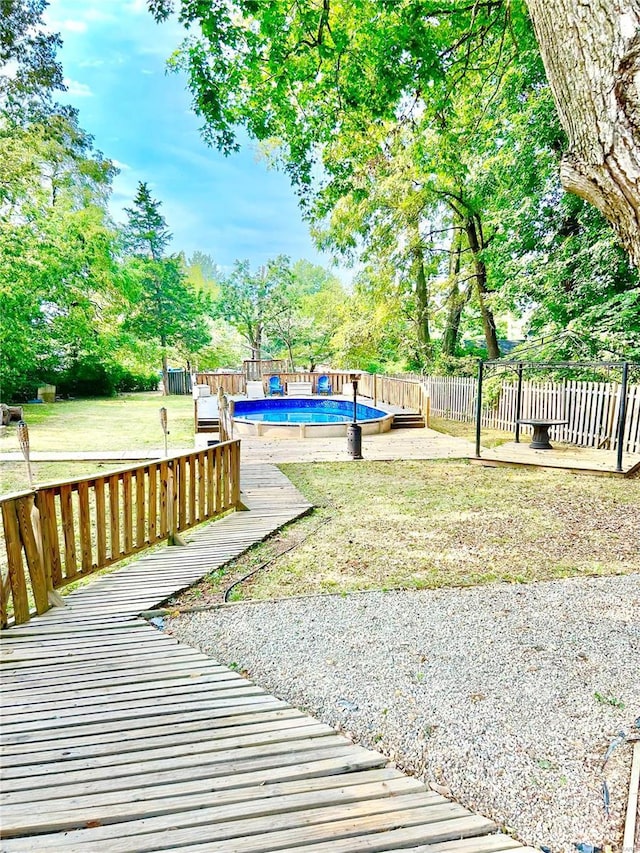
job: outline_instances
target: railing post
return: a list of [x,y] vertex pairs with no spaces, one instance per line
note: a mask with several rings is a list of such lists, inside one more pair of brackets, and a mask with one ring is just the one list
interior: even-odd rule
[[523,372],[523,365],[520,363],[518,367],[517,394],[515,420],[515,442],[519,444],[520,438],[521,403]]
[[619,415],[617,435],[617,451],[616,472],[623,472],[622,460],[623,456],[624,431],[625,429],[628,378],[628,362],[624,362],[622,366],[622,372],[620,392],[620,398]]
[[476,458],[480,458],[480,452],[482,408],[482,394],[483,374],[484,362],[480,359],[478,363],[477,393],[476,406],[476,441],[475,452]]
[[178,494],[174,472],[174,459],[169,462],[167,473],[167,513],[168,535],[168,546],[184,546],[184,542],[177,532],[177,516]]
[[239,439],[233,447],[233,502],[236,509],[245,509],[245,508],[241,501],[241,486],[240,445]]
[[27,563],[36,610],[39,615],[47,611],[50,607],[47,586],[42,558],[42,544],[40,530],[40,517],[35,504],[35,493],[15,501],[16,512],[22,545]]
[[6,500],[1,503],[8,564],[8,577],[13,603],[14,619],[16,624],[22,624],[29,621],[30,617],[27,588],[22,555],[22,545],[15,500]]

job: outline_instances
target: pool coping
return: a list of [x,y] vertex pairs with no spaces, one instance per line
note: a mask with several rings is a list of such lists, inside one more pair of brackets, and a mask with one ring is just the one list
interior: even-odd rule
[[[346,436],[348,428],[353,421],[346,421],[331,423],[292,423],[285,421],[257,421],[239,417],[233,417],[234,431],[238,436],[250,436],[284,438],[310,438]],[[363,435],[381,434],[390,430],[394,415],[380,407],[358,400],[357,405],[382,413],[382,417],[357,419],[357,423],[361,426]],[[318,397],[318,395],[306,396],[282,397],[283,407],[288,402],[299,400],[314,402],[320,400],[348,404],[352,402],[347,398],[334,395]],[[263,400],[248,400],[240,398],[242,402],[259,403]],[[268,396],[265,400],[274,400]]]

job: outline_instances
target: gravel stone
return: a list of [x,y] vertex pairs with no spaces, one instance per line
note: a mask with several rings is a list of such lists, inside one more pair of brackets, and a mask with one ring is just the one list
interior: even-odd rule
[[[501,584],[464,589],[373,592],[237,604],[216,610],[185,615],[169,620],[168,629],[181,640],[226,663],[234,662],[263,688],[386,755],[395,765],[444,790],[465,806],[490,817],[526,844],[547,846],[554,853],[575,853],[575,843],[620,846],[627,799],[632,746],[622,742],[603,763],[608,747],[621,731],[630,733],[640,708],[640,574],[619,577],[586,578],[520,585]],[[610,796],[608,815],[602,798],[604,781]]]

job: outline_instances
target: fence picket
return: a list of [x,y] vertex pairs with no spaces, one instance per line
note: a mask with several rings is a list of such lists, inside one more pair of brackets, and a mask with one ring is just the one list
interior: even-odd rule
[[136,506],[136,547],[141,548],[146,544],[146,532],[145,528],[146,516],[145,474],[145,468],[135,471],[135,490],[136,498],[135,502]]
[[121,553],[120,546],[120,513],[119,502],[120,480],[119,475],[115,474],[108,477],[109,485],[110,530],[111,559],[114,560],[118,559]]
[[106,524],[105,501],[105,482],[104,478],[97,478],[94,485],[95,499],[96,533],[97,555],[97,563],[104,565],[107,559],[106,542]]
[[2,502],[2,514],[8,563],[8,575],[9,587],[13,603],[13,611],[16,624],[20,624],[29,620],[29,608],[28,595],[23,562],[20,534],[15,502]]
[[88,484],[85,482],[80,482],[77,489],[79,510],[78,516],[80,539],[81,567],[83,573],[90,573],[92,566],[91,535],[91,529],[89,503],[89,495]]
[[55,493],[52,489],[36,492],[36,504],[40,512],[43,546],[43,556],[46,575],[53,588],[60,585],[63,579],[58,530],[56,520]]
[[66,484],[60,488],[60,506],[65,547],[65,579],[68,580],[75,578],[78,573],[76,555],[76,544],[74,526],[74,518],[72,494],[72,489],[70,485]]

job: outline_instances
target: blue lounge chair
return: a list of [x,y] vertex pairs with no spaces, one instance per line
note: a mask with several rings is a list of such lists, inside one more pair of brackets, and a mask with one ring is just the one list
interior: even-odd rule
[[324,375],[319,377],[317,385],[317,394],[326,394],[328,395],[332,393],[332,388],[330,380],[328,376]]
[[284,394],[284,388],[280,380],[280,376],[271,376],[269,379],[269,388],[268,390],[269,396],[280,394],[282,397]]

